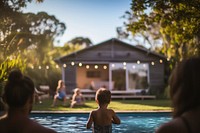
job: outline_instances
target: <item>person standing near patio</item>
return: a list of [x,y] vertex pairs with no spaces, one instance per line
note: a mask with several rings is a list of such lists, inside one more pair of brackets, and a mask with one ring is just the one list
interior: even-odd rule
[[59,99],[63,100],[63,106],[66,106],[67,97],[66,94],[66,88],[63,80],[59,80],[58,83],[57,90],[56,88],[56,93],[54,97],[52,107],[54,107],[56,103],[57,99]]
[[94,110],[90,113],[86,127],[88,129],[90,129],[93,123],[93,132],[96,133],[111,133],[112,131],[112,123],[116,124],[120,124],[120,120],[119,118],[113,110],[107,108],[109,103],[110,103],[111,99],[111,92],[108,90],[104,88],[101,88],[97,90],[95,99],[99,106],[97,110]]
[[34,84],[32,80],[28,77],[23,75],[20,70],[13,70],[9,75],[8,80],[4,88],[3,101],[5,105],[6,109],[6,114],[0,118],[0,133],[57,133],[51,129],[46,128],[34,121],[29,118],[29,115],[32,109],[34,98]]
[[170,95],[172,100],[173,110],[173,119],[167,123],[162,125],[158,129],[155,133],[199,133],[200,131],[200,125],[199,127],[200,121],[200,58],[194,57],[181,62],[177,65],[172,74],[170,82]]

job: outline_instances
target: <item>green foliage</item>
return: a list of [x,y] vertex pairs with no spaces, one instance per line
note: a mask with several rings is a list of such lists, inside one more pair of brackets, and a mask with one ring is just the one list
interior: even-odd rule
[[[200,56],[200,0],[189,0],[191,1],[181,0],[177,1],[173,0],[166,0],[162,1],[154,0],[148,1],[150,0],[132,0],[131,7],[131,12],[126,12],[125,17],[128,20],[125,24],[126,28],[126,32],[130,32],[135,36],[141,34],[152,46],[152,41],[158,40],[162,43],[162,47],[160,50],[160,52],[167,56],[170,60],[172,69],[176,63],[181,60],[193,56]],[[158,41],[155,45],[159,45]],[[121,30],[119,33],[123,33]]]
[[[34,72],[29,68],[33,65],[37,66],[41,65],[46,66],[46,65],[51,66],[55,66],[55,63],[53,61],[53,56],[51,56],[50,51],[54,49],[53,44],[56,37],[61,36],[64,32],[66,28],[65,24],[61,22],[53,15],[49,15],[45,12],[40,12],[36,14],[32,13],[22,13],[21,9],[27,5],[27,3],[32,2],[32,0],[1,0],[0,3],[0,52],[1,74],[1,83],[6,79],[9,72],[12,68],[17,67],[22,70],[26,72],[29,76],[33,78],[37,84],[46,84],[54,86],[57,85],[57,80],[60,79],[60,71],[54,69],[48,70],[50,72],[46,72],[39,70],[35,70]],[[37,2],[41,2],[44,0],[34,0]],[[9,57],[13,57],[11,61]],[[13,58],[17,55],[18,58]],[[27,64],[27,68],[25,67]]]
[[77,51],[85,48],[85,46],[83,45],[77,44],[65,43],[64,46],[60,47],[54,47],[54,49],[48,52],[48,55],[53,57],[52,60],[59,57],[70,54]]
[[75,44],[83,45],[87,46],[87,47],[92,45],[92,43],[90,39],[88,38],[80,37],[76,37],[74,38],[67,43],[72,44],[77,45]]
[[58,80],[62,79],[61,78],[61,72],[60,68],[55,68],[54,66],[50,66],[49,70],[48,68],[47,70],[44,66],[42,69],[35,68],[33,69],[28,67],[26,70],[26,74],[34,81],[36,87],[39,88],[39,85],[49,85],[50,87],[51,92],[50,92],[51,94],[55,92],[57,85]]
[[13,69],[19,69],[23,72],[25,70],[26,66],[26,60],[22,59],[20,55],[16,55],[18,56],[7,57],[7,59],[0,63],[0,95],[2,92],[2,90],[4,82],[7,80],[9,72]]

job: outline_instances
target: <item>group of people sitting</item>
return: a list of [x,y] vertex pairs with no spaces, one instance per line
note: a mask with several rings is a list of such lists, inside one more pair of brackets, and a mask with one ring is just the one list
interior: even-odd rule
[[[56,102],[59,98],[59,100],[63,100],[63,106],[66,106],[67,101],[66,88],[63,80],[59,80],[58,83],[58,85],[56,91],[56,95],[55,93],[52,106],[53,108],[56,104]],[[77,89],[74,89],[74,94],[73,94],[70,106],[72,108],[76,106],[84,105],[85,100],[79,88],[75,88]]]

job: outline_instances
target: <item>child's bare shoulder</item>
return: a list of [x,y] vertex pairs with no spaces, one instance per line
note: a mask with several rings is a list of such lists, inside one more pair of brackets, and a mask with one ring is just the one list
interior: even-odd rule
[[92,110],[90,113],[90,115],[95,115],[97,112],[97,110]]
[[108,109],[109,113],[114,113],[116,112],[112,109]]

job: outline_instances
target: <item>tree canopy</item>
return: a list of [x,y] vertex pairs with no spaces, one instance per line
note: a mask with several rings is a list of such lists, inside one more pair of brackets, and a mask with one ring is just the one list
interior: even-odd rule
[[71,40],[67,42],[73,44],[85,45],[86,47],[89,46],[93,45],[92,41],[88,38],[80,37],[76,37]]
[[[51,63],[51,58],[48,53],[53,49],[53,43],[56,37],[61,36],[64,32],[66,28],[64,23],[60,22],[55,16],[47,14],[46,12],[40,12],[36,14],[32,13],[24,13],[20,10],[24,7],[26,7],[27,3],[32,2],[32,0],[1,0],[0,3],[0,69],[0,83],[6,79],[7,75],[12,68],[17,67],[23,70],[25,70],[27,64],[29,63],[38,65]],[[41,3],[44,0],[34,0]]]
[[160,48],[160,52],[166,55],[170,60],[173,65],[178,61],[193,56],[200,56],[200,0],[169,0],[132,0],[131,7],[131,11],[126,12],[125,17],[127,21],[125,23],[125,33],[122,29],[118,29],[118,33],[122,35],[130,33],[134,36],[141,34],[150,43],[157,40],[156,44],[162,43],[162,47]]

